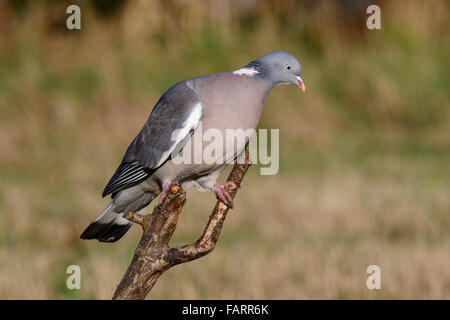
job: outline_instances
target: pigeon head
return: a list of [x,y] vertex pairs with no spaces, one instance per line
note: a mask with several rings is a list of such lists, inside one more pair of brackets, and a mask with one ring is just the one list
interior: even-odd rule
[[274,86],[280,84],[293,84],[299,87],[303,93],[305,90],[305,86],[301,76],[302,69],[300,64],[295,57],[287,53],[279,51],[274,51],[256,59],[240,70],[248,70],[247,72],[264,79],[270,82]]

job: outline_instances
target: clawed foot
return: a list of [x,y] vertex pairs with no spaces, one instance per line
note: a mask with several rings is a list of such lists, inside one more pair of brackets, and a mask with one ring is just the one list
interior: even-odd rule
[[226,181],[225,183],[221,184],[216,184],[213,186],[213,190],[217,196],[220,200],[231,208],[233,208],[234,204],[233,199],[229,193],[225,188],[225,187],[230,186],[233,188],[238,188],[237,184],[232,181]]
[[168,191],[172,183],[177,182],[177,180],[175,180],[172,182],[164,184],[163,189],[160,195],[159,202],[157,203],[162,204],[164,200],[167,196]]

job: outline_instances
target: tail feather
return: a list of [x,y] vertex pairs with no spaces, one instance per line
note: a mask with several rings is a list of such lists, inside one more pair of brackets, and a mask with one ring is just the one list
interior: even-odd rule
[[82,239],[97,239],[102,242],[114,242],[118,240],[129,230],[132,225],[132,221],[124,225],[114,224],[116,223],[105,224],[98,222],[93,222],[87,227],[80,237]]
[[93,223],[91,223],[81,235],[80,239],[97,239],[102,242],[114,242],[118,240],[129,230],[133,223],[123,217],[129,212],[138,212],[144,209],[157,195],[157,193],[145,191],[144,187],[146,188],[158,186],[155,181],[146,181],[139,185],[134,186],[122,191],[114,197],[112,201],[96,219]]
[[118,240],[129,230],[133,223],[122,217],[122,214],[114,211],[115,206],[112,201],[95,221],[90,224],[80,236],[81,239],[97,239],[102,242],[114,242]]

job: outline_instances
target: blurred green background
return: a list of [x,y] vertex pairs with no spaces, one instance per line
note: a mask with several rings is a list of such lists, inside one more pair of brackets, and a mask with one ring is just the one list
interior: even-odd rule
[[[110,299],[130,261],[141,233],[136,225],[120,242],[109,244],[79,240],[79,235],[109,202],[100,195],[131,140],[137,134],[158,98],[176,81],[204,74],[234,70],[255,58],[273,50],[285,50],[300,59],[307,90],[305,95],[292,86],[276,86],[266,101],[260,128],[280,128],[280,172],[273,176],[260,176],[258,166],[252,167],[239,192],[215,250],[204,258],[166,271],[147,298],[156,299],[276,299],[331,298],[335,299],[450,298],[450,44],[449,1],[381,1],[381,30],[367,30],[365,9],[372,1],[99,1],[0,1],[0,298],[47,299]],[[172,243],[184,244],[198,238],[215,202],[215,196],[189,189],[187,202]],[[65,25],[67,5],[74,3],[81,7],[81,31],[68,31]],[[65,268],[74,263],[82,268],[81,290],[67,290]],[[366,289],[366,268],[373,263],[381,267],[381,290]]]

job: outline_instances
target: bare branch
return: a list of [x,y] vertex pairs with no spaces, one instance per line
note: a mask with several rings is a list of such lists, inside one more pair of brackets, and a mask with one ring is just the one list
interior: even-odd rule
[[[186,192],[176,183],[171,185],[168,195],[161,204],[156,206],[151,215],[143,215],[136,213],[129,213],[126,218],[143,226],[143,234],[137,248],[133,259],[115,293],[113,299],[127,300],[132,299],[144,299],[163,272],[175,265],[188,262],[199,258],[213,251],[220,234],[229,207],[222,202],[218,200],[211,214],[201,237],[193,243],[180,247],[169,248],[168,244],[176,228],[178,219],[186,200]],[[249,153],[246,149],[245,156],[245,164],[236,163],[227,180],[232,181],[239,186],[250,165]],[[238,188],[226,187],[232,198],[234,198]]]
[[129,220],[140,225],[143,225],[144,220],[144,216],[138,213],[133,212],[129,212],[126,217]]

